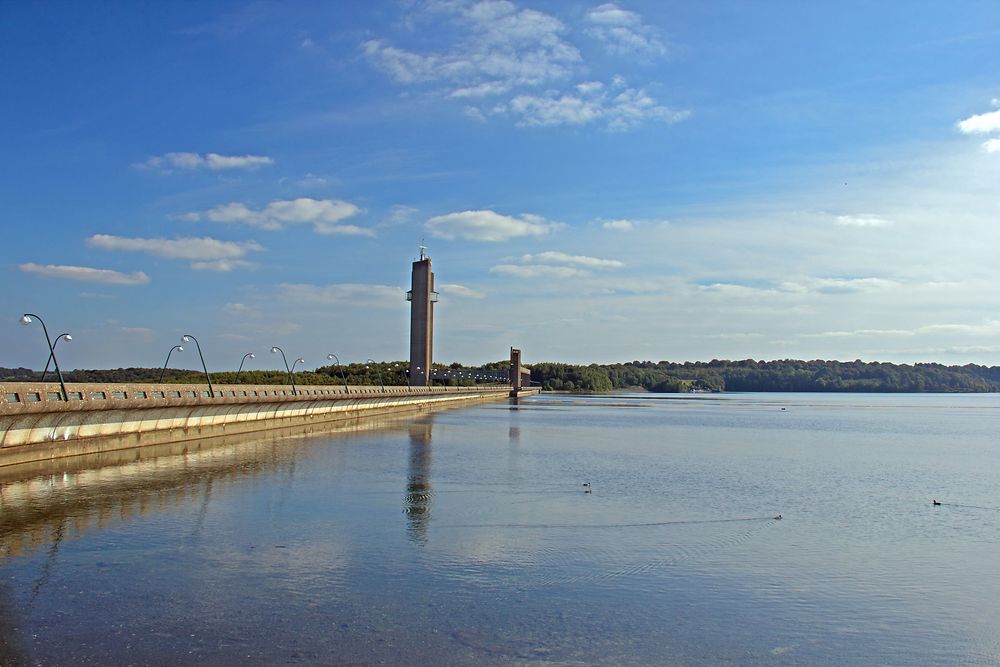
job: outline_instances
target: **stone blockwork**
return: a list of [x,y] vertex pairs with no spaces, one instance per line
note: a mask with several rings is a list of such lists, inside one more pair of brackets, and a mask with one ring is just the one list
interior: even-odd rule
[[469,387],[417,387],[309,386],[293,389],[289,386],[222,385],[214,387],[214,397],[204,385],[119,385],[67,384],[70,401],[64,401],[58,383],[8,383],[0,385],[0,466],[220,436],[418,410],[471,401],[506,399],[511,387],[504,385]]

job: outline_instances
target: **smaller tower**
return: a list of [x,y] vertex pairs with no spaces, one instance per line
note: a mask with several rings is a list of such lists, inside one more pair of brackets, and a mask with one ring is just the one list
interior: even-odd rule
[[521,350],[511,347],[510,350],[510,383],[512,386],[512,395],[516,395],[522,388]]
[[438,299],[438,294],[434,289],[434,276],[431,265],[431,260],[426,254],[426,246],[420,245],[420,259],[412,263],[411,290],[407,292],[406,298],[411,304],[410,337],[410,382],[412,386],[427,386],[430,382],[430,372],[432,361],[433,331],[433,307]]

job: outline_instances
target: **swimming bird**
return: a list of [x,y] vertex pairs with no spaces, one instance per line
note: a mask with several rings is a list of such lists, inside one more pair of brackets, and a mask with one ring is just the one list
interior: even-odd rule
[[935,506],[940,506],[942,503],[938,501],[935,499],[936,500],[932,500],[932,504]]
[[780,520],[782,519],[782,515],[780,513],[774,516],[775,521],[776,520]]
[[592,485],[588,482],[585,482],[581,484],[581,486],[585,487],[589,487]]

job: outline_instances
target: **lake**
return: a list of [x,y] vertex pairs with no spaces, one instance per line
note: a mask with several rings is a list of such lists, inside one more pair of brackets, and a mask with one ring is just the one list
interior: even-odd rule
[[348,425],[333,432],[272,432],[256,438],[119,453],[116,466],[81,460],[66,469],[0,485],[0,664],[203,665],[244,664],[607,664],[690,665],[1000,664],[1000,395],[725,394],[707,395],[624,394],[595,396],[552,395]]

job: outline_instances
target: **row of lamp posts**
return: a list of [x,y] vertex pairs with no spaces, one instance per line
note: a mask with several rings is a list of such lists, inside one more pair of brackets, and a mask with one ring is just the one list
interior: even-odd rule
[[[72,335],[68,333],[62,333],[53,340],[50,338],[46,325],[40,316],[32,313],[24,313],[20,320],[21,324],[28,326],[36,319],[42,327],[50,353],[42,377],[43,383],[48,372],[49,364],[54,364],[56,373],[59,379],[63,400],[68,402],[68,393],[66,389],[65,382],[54,351],[60,340],[73,341]],[[289,368],[284,351],[278,346],[272,346],[271,352],[281,354],[294,396],[297,392],[294,381],[294,371],[297,364],[305,362],[304,358],[298,357]],[[194,342],[198,351],[209,390],[209,395],[214,397],[214,391],[201,348],[198,339],[190,334],[183,334],[182,343]],[[172,354],[175,351],[184,352],[184,346],[176,345],[169,350],[158,380],[161,384]],[[335,360],[346,390],[348,390],[348,384],[342,366],[336,354],[331,353],[327,355],[327,360]],[[243,367],[247,359],[255,359],[255,354],[251,352],[244,355],[236,375],[237,383]],[[376,368],[383,391],[385,390],[380,371]],[[366,363],[375,364],[374,360],[368,358]]]

